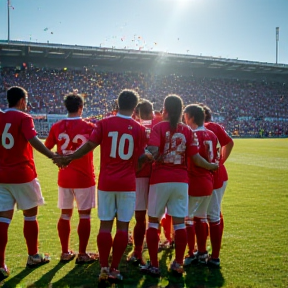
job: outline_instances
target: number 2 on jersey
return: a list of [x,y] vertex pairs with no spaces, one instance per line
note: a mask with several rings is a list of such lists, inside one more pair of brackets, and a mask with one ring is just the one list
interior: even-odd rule
[[[61,145],[61,149],[63,152],[63,154],[68,154],[75,151],[66,150],[68,147],[70,140],[69,135],[65,133],[60,133],[58,137],[59,140],[63,140],[64,138],[65,142]],[[82,141],[82,145],[81,143],[80,147],[87,142],[87,141],[86,137],[80,134],[78,134],[73,138],[72,142],[74,143],[78,143],[78,140],[80,140]]]

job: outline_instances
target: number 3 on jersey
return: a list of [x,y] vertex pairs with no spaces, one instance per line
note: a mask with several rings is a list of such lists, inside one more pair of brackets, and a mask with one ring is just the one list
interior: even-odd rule
[[[2,134],[2,145],[5,149],[9,150],[10,149],[14,146],[14,139],[11,133],[8,133],[9,128],[11,127],[11,123],[6,123],[4,130]],[[7,141],[8,139],[8,143],[6,143]]]
[[[118,149],[118,155],[122,160],[126,160],[130,159],[133,154],[134,148],[134,141],[132,135],[124,133],[120,138],[119,145],[117,148],[118,138],[118,132],[116,131],[114,132],[109,132],[108,137],[111,137],[112,139],[111,149],[110,153],[110,157],[115,158],[116,158],[116,153]],[[124,149],[125,147],[126,139],[128,142],[128,150],[126,154],[125,153]]]

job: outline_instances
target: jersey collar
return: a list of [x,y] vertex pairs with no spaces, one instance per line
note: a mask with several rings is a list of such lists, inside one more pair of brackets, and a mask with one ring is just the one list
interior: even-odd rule
[[130,116],[128,116],[121,114],[119,112],[115,115],[117,116],[125,119],[132,119],[132,117]]
[[83,118],[79,116],[77,117],[68,117],[64,120],[78,120]]

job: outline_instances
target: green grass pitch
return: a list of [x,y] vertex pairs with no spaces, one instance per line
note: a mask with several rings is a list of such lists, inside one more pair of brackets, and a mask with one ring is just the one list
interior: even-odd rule
[[[174,256],[174,252],[159,252],[160,263],[163,276],[159,280],[140,274],[137,268],[126,264],[124,256],[120,265],[120,269],[125,279],[121,284],[114,285],[114,287],[217,287],[283,287],[288,288],[288,139],[237,139],[232,153],[226,165],[229,173],[229,180],[223,203],[225,227],[221,253],[221,269],[211,269],[197,265],[188,268],[183,278],[176,278],[170,275],[167,269]],[[45,206],[41,207],[38,216],[40,229],[39,242],[39,248],[41,252],[49,252],[51,256],[51,262],[34,270],[26,269],[27,251],[22,232],[23,226],[23,217],[21,211],[16,211],[9,229],[9,240],[6,253],[6,262],[11,271],[11,276],[2,283],[3,287],[97,287],[97,278],[100,268],[98,262],[88,265],[76,266],[74,261],[67,264],[60,264],[59,259],[61,250],[56,228],[59,215],[59,211],[57,207],[57,167],[38,153],[34,153],[38,176],[46,202]],[[93,209],[92,220],[92,228],[88,251],[97,252],[96,237],[99,227],[97,211]],[[72,222],[71,244],[70,249],[78,251],[77,227],[78,219],[77,211],[75,209]],[[99,149],[95,150],[95,167],[98,174],[99,168]],[[144,258],[148,258],[148,253],[145,249]],[[128,247],[125,253],[129,253],[132,248]],[[135,223],[133,219],[131,226]]]

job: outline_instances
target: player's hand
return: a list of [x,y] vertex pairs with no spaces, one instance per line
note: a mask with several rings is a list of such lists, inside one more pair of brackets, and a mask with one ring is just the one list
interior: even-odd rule
[[63,168],[68,166],[72,160],[72,157],[70,155],[66,156],[59,155],[55,155],[52,159],[54,164],[56,164],[59,168]]
[[214,163],[210,163],[210,169],[208,170],[212,171],[215,171],[219,169],[219,164]]

